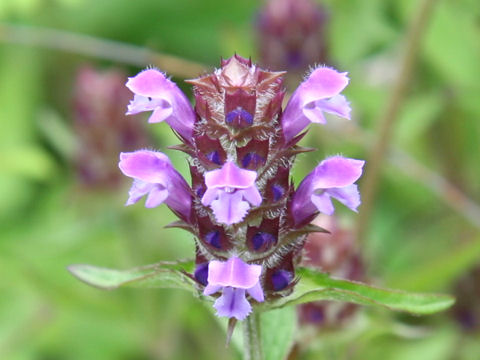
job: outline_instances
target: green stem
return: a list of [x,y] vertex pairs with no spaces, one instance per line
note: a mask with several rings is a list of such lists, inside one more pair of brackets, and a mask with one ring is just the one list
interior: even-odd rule
[[261,313],[254,311],[243,322],[244,350],[244,360],[263,360],[262,346],[261,341],[260,318]]

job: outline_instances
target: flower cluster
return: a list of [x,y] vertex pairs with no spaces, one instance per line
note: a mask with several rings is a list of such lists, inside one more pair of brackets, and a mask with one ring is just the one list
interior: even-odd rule
[[126,86],[135,94],[128,108],[129,115],[144,111],[152,111],[149,122],[167,122],[182,140],[182,144],[175,147],[189,155],[191,187],[174,168],[165,153],[145,150],[121,154],[119,166],[122,172],[134,180],[126,205],[133,204],[146,195],[145,207],[154,207],[164,202],[181,220],[177,225],[192,232],[196,242],[196,268],[193,276],[204,295],[217,298],[214,305],[218,315],[243,320],[251,311],[253,302],[262,302],[290,293],[295,285],[295,265],[299,262],[306,236],[309,230],[307,226],[319,212],[333,214],[332,198],[336,199],[354,211],[361,202],[355,182],[361,175],[364,161],[334,156],[323,161],[295,188],[291,181],[290,172],[297,154],[308,150],[297,145],[304,134],[300,133],[310,122],[325,123],[325,112],[349,118],[350,108],[344,96],[340,94],[348,82],[347,75],[325,67],[317,67],[292,95],[284,111],[281,106],[285,93],[282,81],[282,72],[264,71],[239,55],[221,62],[221,67],[211,74],[187,81],[194,86],[195,105],[194,109],[178,87],[157,69],[148,69],[129,79]]

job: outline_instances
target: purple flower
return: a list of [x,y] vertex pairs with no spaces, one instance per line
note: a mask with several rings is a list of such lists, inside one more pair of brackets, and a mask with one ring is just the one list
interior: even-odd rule
[[164,202],[171,208],[186,219],[190,219],[191,201],[191,194],[188,185],[183,178],[173,167],[170,161],[166,155],[160,152],[143,150],[132,152],[120,154],[119,168],[125,175],[133,178],[134,182],[129,192],[129,197],[125,205],[131,205],[135,203],[144,195],[148,194],[145,204],[146,208],[152,208],[157,206]]
[[340,92],[346,87],[349,81],[346,72],[340,73],[333,69],[325,67],[317,67],[310,75],[297,89],[293,94],[288,103],[283,114],[281,121],[285,139],[288,142],[307,126],[311,122],[325,124],[326,122],[323,112],[325,112],[349,119],[351,109],[347,100]]
[[135,114],[145,111],[153,111],[148,121],[154,123],[165,121],[178,133],[189,142],[194,130],[195,114],[189,101],[180,89],[161,72],[155,69],[146,69],[127,81],[126,86],[135,94],[133,99],[128,106],[127,114]]
[[328,215],[334,214],[334,208],[331,199],[333,197],[355,212],[360,203],[360,197],[357,186],[353,183],[362,175],[362,169],[365,162],[361,160],[351,159],[338,156],[333,156],[322,161],[300,184],[294,195],[291,208],[295,223],[297,224],[314,214],[317,210]]
[[207,189],[202,198],[202,204],[206,206],[210,205],[215,215],[217,222],[229,225],[240,222],[247,213],[251,205],[258,206],[262,201],[262,197],[255,185],[257,175],[255,171],[247,170],[239,168],[231,161],[227,161],[221,169],[210,171],[205,174],[205,182]]
[[209,263],[208,272],[208,284],[204,290],[204,295],[210,295],[222,289],[222,295],[214,302],[214,307],[217,311],[217,316],[234,317],[239,320],[245,319],[251,311],[251,306],[246,297],[246,293],[259,302],[264,302],[264,295],[259,281],[262,270],[262,266],[243,262],[240,258],[233,256],[225,262],[214,260]]

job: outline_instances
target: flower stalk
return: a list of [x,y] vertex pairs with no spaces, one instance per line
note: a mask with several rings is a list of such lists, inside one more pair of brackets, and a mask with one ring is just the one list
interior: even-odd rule
[[261,340],[261,313],[256,310],[254,310],[247,318],[243,323],[244,354],[244,360],[263,360],[263,354]]

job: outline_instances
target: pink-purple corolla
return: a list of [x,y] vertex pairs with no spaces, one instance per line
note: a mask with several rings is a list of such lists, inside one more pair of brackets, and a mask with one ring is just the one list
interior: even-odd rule
[[173,167],[168,157],[164,153],[145,150],[138,151],[120,154],[119,169],[126,175],[134,179],[126,205],[131,205],[139,201],[143,196],[147,195],[145,206],[150,209],[157,206],[164,202],[173,210],[180,214],[184,218],[189,218],[191,209],[191,192],[189,186],[183,178]]
[[217,311],[217,316],[230,317],[234,317],[239,320],[243,320],[251,312],[252,308],[245,295],[248,294],[254,299],[259,302],[264,302],[264,296],[262,288],[259,281],[262,270],[262,265],[248,264],[234,255],[225,262],[214,260],[209,262],[208,273],[208,284],[203,291],[204,295],[211,295],[222,290],[222,295],[214,302],[214,307]]
[[358,180],[362,173],[365,161],[361,160],[346,158],[339,156],[333,156],[322,161],[311,173],[306,176],[297,189],[293,197],[292,204],[292,216],[297,224],[316,213],[317,211],[328,215],[334,214],[334,209],[331,198],[335,198],[353,211],[357,211],[357,208],[360,204],[360,196],[357,185],[353,183]]
[[287,142],[289,141],[301,131],[310,123],[316,123],[325,124],[326,120],[324,114],[325,112],[349,119],[351,110],[349,103],[344,96],[340,94],[348,84],[349,80],[346,72],[340,73],[333,69],[326,67],[318,67],[312,71],[308,78],[301,84],[293,94],[288,103],[283,114],[282,121],[282,126],[285,138]]
[[231,161],[227,161],[221,169],[214,170],[210,171],[205,174],[205,183],[207,188],[201,200],[203,205],[210,205],[215,215],[217,222],[229,225],[240,222],[246,215],[251,205],[257,206],[261,203],[262,198],[255,184],[257,173],[254,171],[242,169],[237,166]]
[[161,72],[155,69],[146,69],[135,76],[128,79],[126,86],[135,94],[133,99],[128,106],[127,115],[134,114],[146,111],[153,111],[148,121],[154,123],[165,121],[179,134],[187,141],[191,139],[195,118],[195,114],[191,105],[188,99],[178,87],[176,84],[171,81]]

